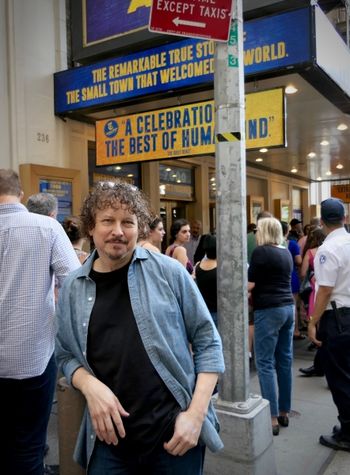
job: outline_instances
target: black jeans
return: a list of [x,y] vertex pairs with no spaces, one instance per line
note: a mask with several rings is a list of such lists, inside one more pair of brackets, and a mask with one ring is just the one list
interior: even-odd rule
[[21,380],[0,378],[0,392],[2,404],[1,411],[1,428],[2,438],[0,464],[0,472],[9,475],[42,475],[44,468],[43,463],[47,429],[55,387],[57,370],[54,358],[52,356],[46,369],[42,375],[35,377]]
[[338,311],[339,317],[337,321],[333,310],[327,310],[322,316],[320,322],[319,335],[323,343],[321,349],[322,364],[328,384],[330,390],[335,404],[338,410],[342,431],[346,437],[350,437],[350,334],[350,308],[340,308]]

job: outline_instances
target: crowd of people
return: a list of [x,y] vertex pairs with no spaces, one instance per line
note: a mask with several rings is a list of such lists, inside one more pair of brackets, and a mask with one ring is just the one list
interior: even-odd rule
[[346,345],[350,344],[350,235],[345,227],[345,208],[342,200],[330,198],[321,202],[321,218],[315,218],[302,230],[301,221],[295,218],[288,224],[275,219],[268,213],[258,217],[257,226],[248,228],[248,257],[249,261],[248,280],[248,289],[251,293],[251,303],[253,308],[254,342],[256,366],[262,395],[270,401],[271,421],[273,434],[278,435],[281,427],[288,427],[292,385],[293,339],[305,338],[300,331],[302,314],[310,342],[309,349],[316,349],[314,364],[309,368],[299,368],[304,376],[325,376],[338,412],[339,425],[335,425],[331,434],[320,436],[319,441],[322,445],[338,450],[350,451],[350,361]]
[[[202,234],[200,221],[175,220],[170,227],[170,243],[163,255],[160,247],[166,233],[162,220],[153,214],[145,197],[135,186],[121,182],[97,184],[83,202],[81,216],[66,216],[61,226],[57,220],[58,204],[56,198],[48,193],[32,194],[25,207],[21,202],[23,194],[17,172],[0,169],[0,249],[1,257],[0,288],[0,389],[6,408],[3,427],[7,435],[2,462],[5,473],[43,475],[47,430],[57,375],[56,362],[69,383],[84,395],[86,407],[75,451],[75,459],[93,475],[104,473],[129,473],[202,475],[205,447],[215,452],[222,448],[218,422],[211,399],[217,388],[218,375],[224,371],[223,350],[218,332],[217,279],[217,254],[215,234]],[[292,395],[293,340],[302,339],[305,325],[315,353],[314,366],[300,370],[305,375],[325,375],[339,414],[340,426],[335,427],[332,434],[320,436],[320,444],[350,452],[350,359],[347,354],[350,334],[350,236],[344,228],[345,210],[342,201],[331,198],[321,203],[321,221],[315,218],[303,231],[301,221],[295,218],[288,224],[277,220],[267,210],[259,214],[257,223],[248,227],[248,294],[250,306],[250,346],[254,354],[262,396],[270,402],[272,434],[278,436],[281,427],[288,427]]]

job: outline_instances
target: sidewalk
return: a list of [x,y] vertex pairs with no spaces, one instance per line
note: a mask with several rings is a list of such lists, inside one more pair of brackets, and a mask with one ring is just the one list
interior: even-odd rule
[[[350,475],[350,453],[332,450],[319,444],[318,439],[321,434],[330,434],[334,425],[338,423],[337,412],[332,400],[331,394],[327,387],[326,379],[322,377],[302,377],[298,371],[299,367],[307,367],[312,364],[314,353],[307,350],[308,340],[294,341],[293,388],[293,398],[290,424],[288,428],[281,428],[279,436],[273,438],[278,475]],[[259,387],[257,375],[253,374],[251,380],[251,391],[259,393]]]
[[[298,368],[312,365],[314,353],[307,351],[308,341],[304,340],[294,342],[295,355],[293,367],[294,377],[294,383],[292,411],[289,428],[281,428],[280,435],[273,438],[278,475],[350,475],[350,453],[340,451],[336,452],[319,444],[318,439],[321,434],[330,434],[333,426],[337,423],[337,412],[326,384],[325,378],[319,377],[306,378],[299,376]],[[50,421],[48,440],[50,450],[44,462],[54,465],[58,464],[57,417],[57,405],[54,405]],[[257,375],[252,371],[250,392],[255,393],[260,393]]]

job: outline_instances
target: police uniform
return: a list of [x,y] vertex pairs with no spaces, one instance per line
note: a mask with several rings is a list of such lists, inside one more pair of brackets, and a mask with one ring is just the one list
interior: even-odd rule
[[346,232],[344,226],[333,230],[326,238],[324,242],[317,251],[314,262],[316,285],[316,292],[319,286],[334,287],[326,311],[321,316],[318,335],[322,342],[322,362],[329,387],[335,404],[338,410],[342,433],[350,442],[350,234]]

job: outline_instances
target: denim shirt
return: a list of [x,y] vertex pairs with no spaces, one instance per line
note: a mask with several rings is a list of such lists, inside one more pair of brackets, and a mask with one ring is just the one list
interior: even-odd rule
[[[152,364],[182,409],[186,410],[190,404],[198,373],[206,372],[223,373],[224,367],[221,340],[204,301],[192,278],[179,262],[159,253],[153,253],[141,247],[136,247],[128,272],[128,284],[132,309],[143,344]],[[95,284],[89,275],[95,257],[95,251],[81,268],[71,273],[67,278],[60,293],[57,311],[58,331],[56,345],[56,355],[58,364],[70,384],[74,373],[79,367],[83,367],[93,374],[86,358],[89,321],[96,295]],[[78,438],[74,457],[77,462],[86,468],[92,453],[96,437],[88,411],[86,407]],[[201,441],[212,451],[221,450],[223,444],[218,434],[219,425],[212,404],[210,403],[207,416],[203,424],[200,436]],[[192,346],[192,355],[189,349],[188,341]]]

